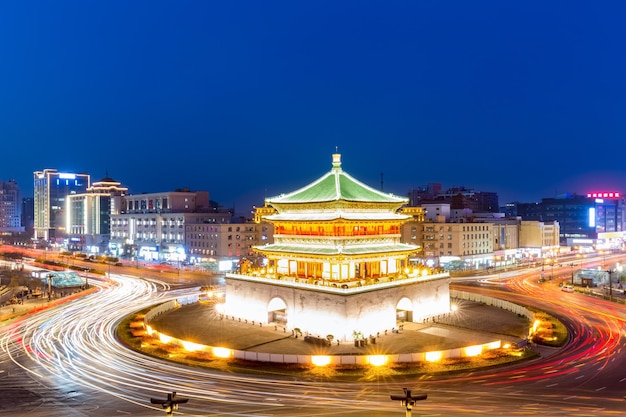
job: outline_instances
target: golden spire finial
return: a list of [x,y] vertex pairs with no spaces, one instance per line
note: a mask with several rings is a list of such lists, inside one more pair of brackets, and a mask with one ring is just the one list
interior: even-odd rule
[[[341,169],[341,154],[337,153],[334,153],[332,156],[332,163],[333,169]],[[338,148],[337,146],[336,149]]]

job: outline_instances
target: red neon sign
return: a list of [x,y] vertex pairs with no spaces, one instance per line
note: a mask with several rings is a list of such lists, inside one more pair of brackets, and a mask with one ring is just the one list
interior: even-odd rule
[[619,192],[594,192],[592,193],[587,193],[587,197],[594,198],[620,198],[621,196]]

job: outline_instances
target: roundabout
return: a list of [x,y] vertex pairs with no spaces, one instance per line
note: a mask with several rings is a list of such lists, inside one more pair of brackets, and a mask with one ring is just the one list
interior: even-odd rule
[[278,323],[266,324],[248,322],[218,314],[213,302],[199,302],[183,305],[171,300],[169,307],[164,304],[124,322],[128,334],[124,337],[124,328],[119,329],[123,340],[131,347],[147,354],[195,365],[213,367],[235,366],[243,371],[262,368],[269,373],[329,366],[340,375],[345,371],[363,370],[384,365],[403,374],[418,374],[493,366],[536,357],[539,353],[526,344],[529,331],[528,317],[500,308],[469,300],[457,300],[458,310],[452,314],[421,323],[407,322],[399,323],[397,327],[369,339],[369,343],[330,341],[319,342],[322,338],[298,334],[285,328]]

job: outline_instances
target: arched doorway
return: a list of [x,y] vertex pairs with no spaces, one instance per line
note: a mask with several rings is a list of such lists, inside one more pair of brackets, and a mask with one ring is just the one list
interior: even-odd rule
[[413,304],[411,300],[406,297],[402,297],[398,302],[396,306],[396,321],[401,323],[404,322],[413,322]]
[[271,299],[268,305],[268,323],[276,323],[282,325],[286,325],[287,321],[287,307],[285,302],[280,298],[276,297]]

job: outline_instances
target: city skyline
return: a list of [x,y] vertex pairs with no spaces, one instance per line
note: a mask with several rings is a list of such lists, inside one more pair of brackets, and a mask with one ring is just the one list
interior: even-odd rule
[[207,191],[220,204],[243,211],[269,197],[299,188],[325,172],[336,149],[342,156],[345,170],[362,182],[405,197],[410,190],[432,182],[497,193],[501,205],[512,201],[531,202],[567,192],[623,191],[626,176],[618,158],[623,153],[626,59],[621,51],[626,32],[622,22],[626,6],[614,1],[590,8],[571,2],[508,4],[485,2],[479,7],[462,2],[381,4],[362,2],[299,4],[258,3],[218,4],[191,1],[180,5],[162,2],[88,4],[71,2],[59,5],[18,3],[0,5],[0,36],[7,41],[1,47],[8,65],[0,67],[2,88],[0,133],[6,150],[0,169],[0,181],[16,180],[24,197],[32,193],[32,172],[48,168],[90,174],[94,182],[108,175],[128,187],[131,194],[166,191],[182,188]]

